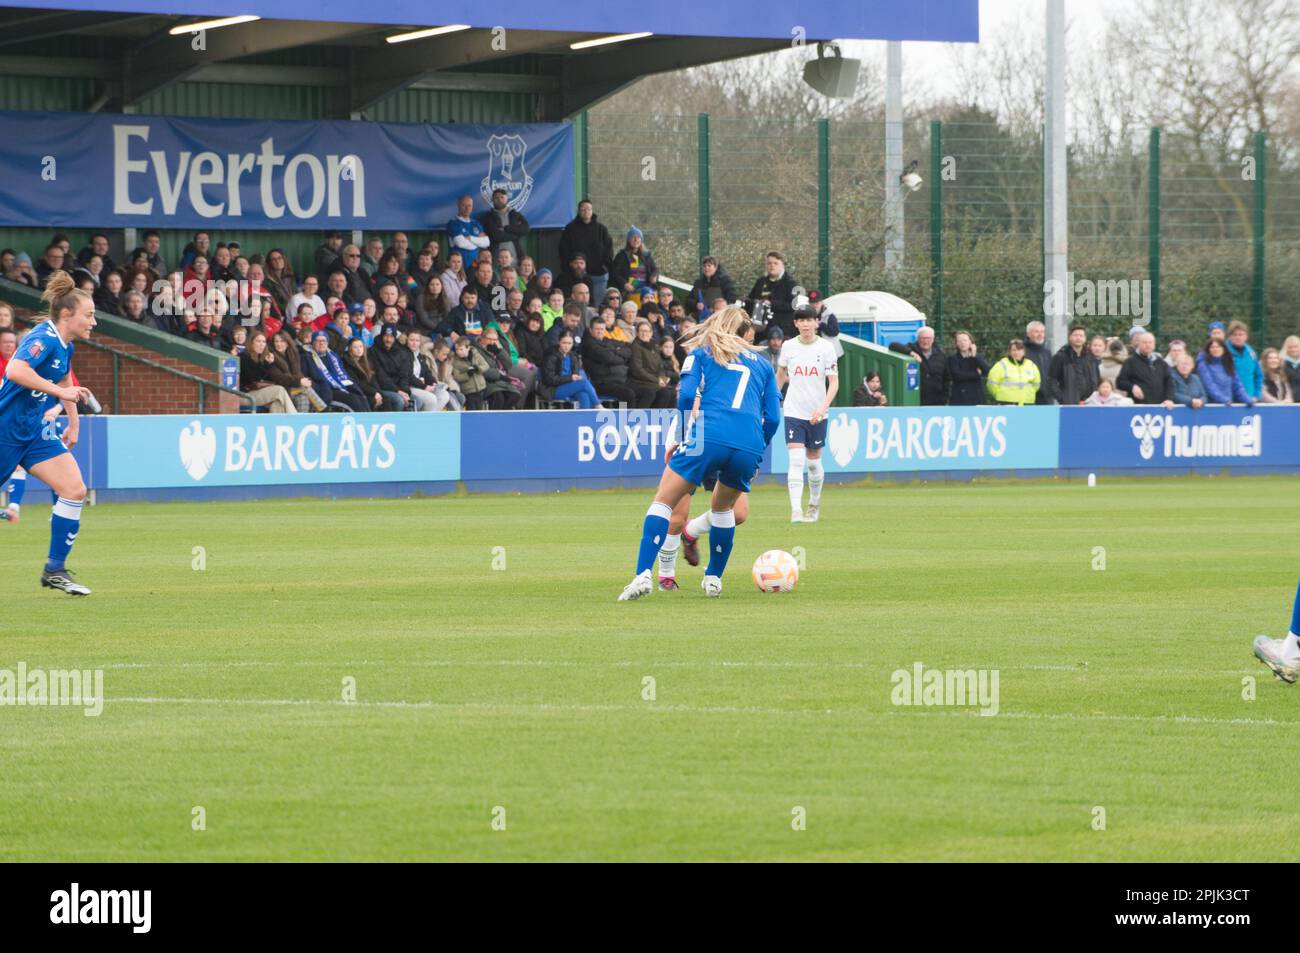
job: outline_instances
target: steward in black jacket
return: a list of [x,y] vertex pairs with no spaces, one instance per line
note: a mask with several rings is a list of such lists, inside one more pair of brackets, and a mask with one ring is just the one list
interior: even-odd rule
[[[1131,394],[1135,404],[1161,404],[1173,398],[1173,390],[1169,367],[1165,361],[1153,352],[1145,357],[1136,352],[1128,357],[1122,366],[1116,382],[1116,388]],[[1135,384],[1141,390],[1141,397],[1134,390]]]

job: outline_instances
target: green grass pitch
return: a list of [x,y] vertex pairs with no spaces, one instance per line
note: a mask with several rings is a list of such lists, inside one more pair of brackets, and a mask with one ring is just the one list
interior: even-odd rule
[[[82,601],[37,588],[48,532],[44,502],[30,497],[20,525],[0,525],[3,602],[0,668],[103,668],[106,706],[96,719],[73,707],[0,707],[0,859],[7,860],[941,860],[1292,860],[1299,764],[1300,689],[1281,685],[1250,654],[1255,633],[1284,634],[1297,578],[1300,498],[1294,478],[1205,479],[910,486],[827,486],[821,523],[791,527],[784,488],[757,489],[719,600],[704,598],[698,569],[679,566],[684,591],[617,605],[630,572],[649,491],[334,502],[329,500],[88,507],[71,565],[96,593]],[[890,673],[921,661],[926,668],[998,670],[999,714],[983,718],[975,708],[894,706]],[[748,579],[751,560],[765,548],[806,549],[806,568],[794,594],[761,595]],[[344,679],[355,679],[356,703],[343,702]],[[1245,677],[1257,679],[1257,697],[1243,699]]]

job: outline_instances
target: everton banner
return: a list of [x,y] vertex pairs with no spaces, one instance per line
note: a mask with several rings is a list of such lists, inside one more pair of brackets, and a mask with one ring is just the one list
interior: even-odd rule
[[573,136],[569,124],[500,125],[241,120],[0,111],[0,225],[24,227],[102,227],[428,230],[441,227],[455,215],[458,196],[473,196],[476,214],[489,207],[492,190],[504,187],[511,203],[535,227],[561,227],[573,217]]

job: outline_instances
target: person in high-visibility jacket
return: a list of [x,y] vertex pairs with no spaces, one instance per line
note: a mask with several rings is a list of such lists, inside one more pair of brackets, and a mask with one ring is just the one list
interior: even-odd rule
[[1041,384],[1041,374],[1036,364],[1027,358],[1023,340],[1015,339],[1008,344],[1008,354],[994,365],[987,377],[987,391],[992,401],[997,404],[1022,405],[1033,404]]

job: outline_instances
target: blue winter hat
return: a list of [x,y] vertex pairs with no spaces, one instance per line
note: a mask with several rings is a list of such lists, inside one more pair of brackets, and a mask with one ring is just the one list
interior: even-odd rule
[[643,234],[640,229],[633,225],[629,229],[627,233],[626,239],[629,240],[634,236],[643,238]]
[[545,275],[554,277],[550,269],[546,268],[541,268],[543,269],[538,270],[537,274],[539,277],[544,274]]
[[318,339],[323,338],[329,341],[329,334],[324,330],[316,330],[312,335],[312,339],[313,343]]
[[1208,326],[1208,331],[1221,330],[1225,330],[1225,324],[1221,321],[1212,321]]
[[391,324],[384,324],[380,332],[381,336],[386,335],[390,335],[397,336],[397,329],[395,325]]

